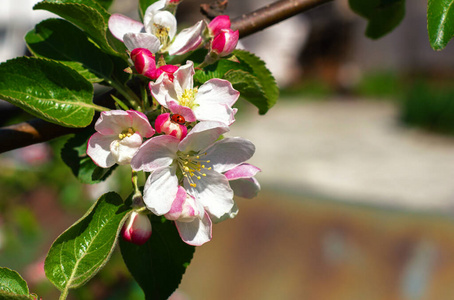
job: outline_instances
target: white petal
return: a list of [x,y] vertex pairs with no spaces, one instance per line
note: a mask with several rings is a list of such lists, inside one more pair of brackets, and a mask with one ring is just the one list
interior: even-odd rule
[[165,167],[170,165],[176,157],[176,153],[178,148],[179,139],[175,137],[168,135],[163,135],[154,137],[143,143],[139,150],[131,161],[131,165],[133,169],[137,171],[142,170],[148,172],[153,171],[159,168]]
[[103,111],[95,124],[95,130],[104,135],[117,135],[132,126],[132,119],[130,115],[126,111],[120,110],[113,110],[111,111]]
[[167,108],[167,101],[170,101],[166,98],[168,97],[174,101],[178,101],[178,97],[174,87],[174,83],[169,80],[167,73],[163,72],[158,78],[155,82],[149,82],[149,88],[153,97],[157,100],[159,104]]
[[169,31],[169,36],[170,40],[172,40],[176,33],[177,26],[177,22],[175,16],[171,13],[167,11],[158,11],[153,17],[153,23],[151,24],[146,25],[148,26],[152,26],[152,28],[148,27],[149,32],[154,34],[156,29],[156,24],[168,29]]
[[249,141],[245,139],[236,137],[233,138],[229,137],[218,141],[206,150],[207,154],[204,158],[211,161],[212,166],[215,171],[222,173],[227,171],[233,168],[246,161],[252,157],[255,151],[255,146]]
[[137,133],[133,134],[132,136],[126,137],[121,140],[115,140],[111,142],[110,149],[112,155],[116,161],[119,165],[123,165],[130,164],[131,160],[139,148],[142,143],[142,137]]
[[177,95],[181,95],[184,91],[186,89],[193,89],[193,76],[195,73],[192,61],[187,61],[187,63],[179,68],[174,74],[174,79],[175,89],[177,93]]
[[175,221],[175,223],[179,232],[180,236],[185,243],[195,246],[199,246],[211,240],[212,238],[212,223],[207,213],[205,213],[203,220],[196,218],[191,222],[185,222]]
[[208,212],[218,218],[229,212],[232,208],[234,204],[233,197],[233,192],[228,183],[228,181],[225,176],[212,170],[204,170],[205,176],[200,179],[195,181],[196,187],[191,186],[185,177],[184,184],[187,192],[194,196],[196,200],[200,201]]
[[95,164],[103,168],[107,168],[112,166],[115,164],[115,160],[111,153],[110,149],[110,145],[115,138],[115,136],[105,136],[99,133],[94,133],[90,138],[88,142],[87,153],[92,159]]
[[151,174],[148,178],[145,184],[144,189],[144,194],[143,196],[144,202],[148,209],[152,211],[155,215],[163,215],[169,212],[178,190],[178,179],[175,173],[175,167],[166,167],[158,169]]
[[222,134],[229,131],[229,128],[222,123],[216,122],[201,122],[194,126],[194,127],[182,141],[179,145],[179,150],[183,152],[195,151],[197,152],[209,146],[215,142],[219,137]]
[[228,219],[233,219],[238,214],[239,210],[236,204],[236,202],[230,211],[219,218],[218,218],[214,216],[210,216],[211,221],[215,224],[218,223],[219,223]]
[[146,26],[147,28],[148,24],[149,24],[153,22],[154,15],[160,10],[164,8],[165,8],[167,0],[161,0],[154,3],[147,8],[144,14],[144,23]]
[[197,120],[202,121],[214,121],[222,123],[226,126],[230,126],[235,120],[234,115],[235,115],[234,110],[227,105],[223,104],[213,103],[205,103],[201,105],[194,108],[194,113],[196,116]]
[[133,129],[141,134],[141,136],[148,138],[154,135],[155,131],[154,130],[151,126],[146,115],[141,112],[136,111],[132,110],[127,110],[128,114],[131,116],[132,120],[132,125]]
[[230,82],[226,80],[214,78],[207,81],[200,87],[196,98],[196,102],[201,105],[205,103],[215,103],[226,104],[231,107],[237,100],[240,94],[237,90],[235,90]]
[[151,34],[147,33],[126,33],[123,38],[124,40],[125,46],[129,49],[127,50],[132,51],[137,48],[145,48],[149,50],[153,53],[156,53],[159,49],[161,45],[159,39],[155,36]]
[[116,38],[123,42],[123,38],[126,33],[137,33],[141,32],[144,28],[143,24],[135,20],[123,15],[119,14],[112,14],[108,21],[108,25],[109,29],[115,38]]
[[256,197],[261,188],[259,183],[256,179],[252,177],[253,178],[247,178],[234,180],[229,182],[231,187],[234,192],[235,196],[237,196],[249,199]]
[[198,48],[202,41],[201,35],[204,28],[203,21],[199,21],[194,25],[181,31],[175,38],[175,39],[171,45],[167,50],[169,53],[169,55],[180,55],[196,49]]

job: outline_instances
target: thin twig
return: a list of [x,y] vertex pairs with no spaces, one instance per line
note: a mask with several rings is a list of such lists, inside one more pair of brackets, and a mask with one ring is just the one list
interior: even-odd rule
[[[239,31],[241,38],[257,32],[288,18],[300,13],[321,5],[332,0],[281,0],[253,12],[232,20],[232,28]],[[0,128],[0,153],[23,147],[37,143],[44,142],[68,134],[76,132],[79,129],[63,127],[55,124],[46,122],[40,119],[33,119],[33,120],[11,126]],[[110,95],[106,94],[101,96],[98,103],[104,103],[111,100]]]

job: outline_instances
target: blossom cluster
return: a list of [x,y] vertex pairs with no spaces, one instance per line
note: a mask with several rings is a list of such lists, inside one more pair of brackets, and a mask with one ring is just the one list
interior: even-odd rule
[[[148,90],[156,104],[154,111],[125,110],[103,111],[95,125],[95,132],[88,141],[87,153],[98,166],[108,168],[116,164],[131,166],[133,172],[142,171],[149,174],[144,185],[141,200],[146,212],[161,216],[174,222],[183,241],[191,245],[201,245],[212,239],[212,224],[235,216],[238,210],[233,199],[234,195],[249,198],[254,197],[261,187],[254,177],[260,169],[246,162],[255,153],[255,146],[247,139],[224,136],[234,122],[237,109],[233,107],[240,94],[229,81],[216,78],[210,79],[198,87],[194,86],[194,62],[188,61],[182,65],[165,65],[164,55],[180,55],[201,47],[209,48],[206,61],[210,62],[230,54],[236,46],[238,39],[238,31],[231,31],[229,16],[219,16],[207,24],[201,21],[177,34],[175,16],[167,9],[173,5],[177,5],[178,1],[161,0],[151,5],[145,12],[143,24],[127,17],[117,14],[112,15],[109,21],[109,29],[116,38],[122,41],[128,49],[135,73],[145,76],[149,82]],[[151,224],[143,209],[136,209],[123,227],[122,234],[125,239],[138,244],[144,243],[151,236]],[[161,113],[154,118],[156,110]]]

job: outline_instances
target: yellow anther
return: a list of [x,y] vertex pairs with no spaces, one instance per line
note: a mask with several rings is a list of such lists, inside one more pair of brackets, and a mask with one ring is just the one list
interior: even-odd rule
[[197,179],[200,180],[202,178],[199,176],[197,176]]
[[205,177],[207,175],[204,173],[202,173],[202,176]]

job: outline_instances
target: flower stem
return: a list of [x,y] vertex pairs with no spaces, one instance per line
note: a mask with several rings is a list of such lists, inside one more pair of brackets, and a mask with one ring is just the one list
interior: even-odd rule
[[67,288],[65,288],[62,292],[59,298],[59,300],[66,300],[68,295],[69,289]]
[[130,88],[125,85],[118,83],[114,78],[113,80],[109,80],[108,83],[126,98],[134,109],[140,111],[140,100],[137,96]]

